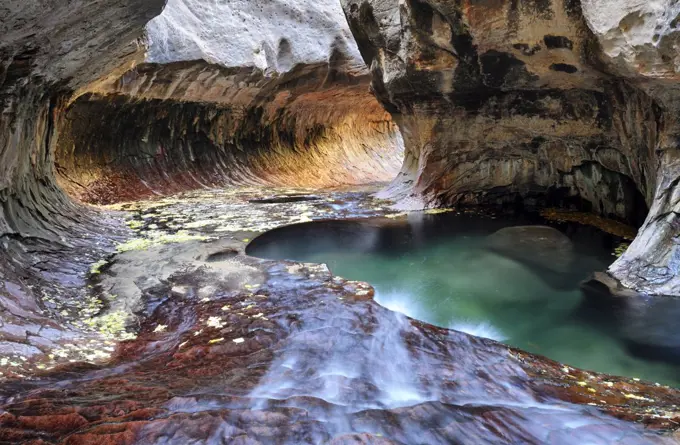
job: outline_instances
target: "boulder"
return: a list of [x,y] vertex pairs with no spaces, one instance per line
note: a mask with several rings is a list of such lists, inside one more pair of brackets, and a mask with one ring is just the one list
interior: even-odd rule
[[574,260],[573,244],[569,238],[558,230],[547,226],[516,226],[501,229],[487,237],[487,247],[497,253],[525,264],[533,269],[544,270],[559,274],[567,274]]

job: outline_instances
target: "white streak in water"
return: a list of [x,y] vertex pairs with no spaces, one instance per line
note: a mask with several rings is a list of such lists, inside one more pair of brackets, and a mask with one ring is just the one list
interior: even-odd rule
[[457,331],[466,333],[474,336],[486,338],[501,342],[508,338],[497,328],[490,323],[485,321],[460,320],[462,321],[455,321],[450,324],[448,328]]
[[393,311],[415,319],[425,320],[424,312],[413,296],[405,292],[392,289],[386,292],[376,289],[376,293],[374,300],[382,306]]

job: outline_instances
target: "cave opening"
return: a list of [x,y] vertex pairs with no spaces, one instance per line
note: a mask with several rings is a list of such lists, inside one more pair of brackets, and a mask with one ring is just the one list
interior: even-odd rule
[[[125,82],[113,82],[110,94],[89,94],[79,97],[65,110],[56,151],[56,161],[59,183],[72,196],[84,202],[96,204],[109,204],[197,189],[231,186],[262,186],[326,188],[390,182],[397,173],[403,159],[403,141],[396,125],[368,90],[367,76],[352,76],[319,86],[329,71],[327,66],[298,67],[282,79],[263,76],[258,70],[241,69],[234,72],[199,64],[191,67],[143,66],[123,75]],[[241,80],[249,85],[209,97],[201,96],[215,89],[218,83]],[[175,84],[178,78],[182,79],[184,89],[180,92],[167,89]],[[210,81],[204,81],[206,71],[211,72]],[[154,80],[146,85],[150,75]]]

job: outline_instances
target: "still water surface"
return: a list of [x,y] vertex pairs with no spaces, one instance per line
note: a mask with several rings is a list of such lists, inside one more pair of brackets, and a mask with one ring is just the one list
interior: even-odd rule
[[535,220],[494,218],[450,213],[435,215],[413,214],[404,220],[325,221],[291,226],[269,232],[254,240],[248,248],[248,254],[264,258],[326,263],[335,275],[368,282],[376,288],[376,300],[384,306],[429,323],[497,340],[581,368],[680,386],[678,366],[633,355],[609,311],[587,305],[579,284],[595,271],[604,271],[613,260],[612,252],[618,241],[592,228],[575,225],[547,227],[537,225]]

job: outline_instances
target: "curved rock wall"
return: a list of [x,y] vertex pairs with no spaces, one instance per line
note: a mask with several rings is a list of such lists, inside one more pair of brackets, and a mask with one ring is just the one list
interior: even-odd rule
[[[106,368],[83,363],[110,359],[116,342],[86,335],[83,322],[103,309],[83,281],[88,264],[99,258],[118,227],[70,202],[55,183],[54,159],[65,186],[93,201],[111,199],[110,192],[134,195],[142,179],[166,192],[165,183],[189,187],[220,180],[307,180],[317,185],[335,182],[340,173],[362,180],[386,173],[401,138],[388,118],[366,92],[366,81],[349,50],[321,52],[322,61],[298,52],[296,42],[285,44],[278,35],[264,41],[278,43],[276,57],[253,58],[255,70],[229,69],[179,57],[171,64],[128,67],[142,55],[137,40],[147,19],[161,11],[163,0],[115,0],[105,1],[28,0],[0,5],[0,106],[0,354],[23,362],[50,349],[72,367],[55,369],[35,380],[3,386],[0,441],[42,441],[123,442],[159,438],[166,440],[260,437],[295,441],[307,436],[324,440],[369,440],[391,434],[404,443],[424,437],[419,425],[443,424],[433,442],[476,436],[479,441],[521,437],[538,442],[557,436],[570,444],[576,429],[551,416],[517,429],[544,400],[554,412],[553,397],[601,406],[604,411],[670,428],[677,395],[670,390],[608,376],[604,379],[458,333],[402,319],[366,298],[365,286],[332,277],[324,267],[267,262],[241,257],[244,233],[239,229],[212,255],[240,256],[214,276],[184,243],[170,248],[158,268],[182,260],[168,282],[150,287],[148,311],[155,313],[140,325],[140,341],[123,344]],[[551,13],[546,2],[513,1],[508,7],[491,2],[467,2],[465,12],[451,0],[432,1],[421,16],[422,1],[347,3],[349,14],[365,26],[356,27],[364,57],[372,63],[375,91],[405,133],[409,151],[398,192],[414,187],[416,197],[442,202],[491,200],[441,170],[458,168],[449,155],[467,157],[477,187],[495,189],[497,201],[509,194],[526,197],[546,185],[580,197],[603,212],[634,219],[640,195],[653,205],[642,234],[618,266],[647,280],[651,260],[659,278],[647,281],[655,289],[677,287],[676,252],[671,241],[677,235],[678,167],[670,105],[658,97],[659,84],[600,83],[606,76],[588,49],[595,41],[572,6],[566,15]],[[324,400],[305,397],[320,380],[307,377],[320,369],[313,357],[328,358],[327,338],[336,342],[343,359],[355,352],[352,361],[371,367],[361,354],[370,351],[381,336],[376,362],[385,361],[384,337],[404,345],[405,358],[415,350],[437,389],[422,416],[396,406],[397,414],[373,407],[376,393],[393,393],[391,376],[384,391],[361,374],[368,399],[359,401],[357,418],[344,417],[338,427],[320,428],[339,411]],[[257,379],[272,389],[265,370],[291,345],[313,358],[302,363],[298,392],[321,421],[275,403],[265,413]],[[540,45],[525,35],[511,46],[526,66],[492,48],[512,39],[499,32],[486,49],[474,43],[465,14],[476,11],[475,19],[494,31],[494,7],[502,10],[518,35],[538,22],[545,48],[561,52],[545,56],[552,63],[536,79],[527,62]],[[569,419],[586,420],[584,437],[616,430],[644,440],[651,435],[599,416],[590,408]],[[495,403],[468,411],[471,381],[480,393],[498,392],[515,406],[532,408],[517,413]],[[233,2],[192,7],[195,14],[234,5],[230,21],[277,2]],[[103,316],[101,328],[112,338],[124,328],[121,318]],[[300,2],[303,14],[334,6],[336,1]],[[194,398],[197,387],[228,389],[203,400]],[[381,431],[349,437],[346,420],[356,420],[356,431]],[[477,156],[474,149],[485,146],[482,136],[489,136],[488,156]],[[227,162],[236,163],[248,178],[235,178]],[[224,318],[216,317],[233,303],[243,307]],[[23,378],[21,363],[10,363],[13,378]],[[445,428],[477,421],[476,431]],[[191,56],[226,64],[206,51]],[[252,422],[253,406],[263,413],[265,422]],[[323,179],[315,167],[338,168]],[[402,33],[425,35],[424,46]],[[552,158],[563,148],[574,160]],[[183,262],[181,255],[193,256],[194,271]],[[569,76],[586,70],[582,83]],[[663,414],[650,415],[650,400]],[[390,153],[376,158],[375,145]],[[358,401],[351,384],[345,396]],[[467,131],[469,141],[450,134]],[[501,152],[515,149],[513,162]],[[491,179],[485,179],[474,170],[478,165]],[[508,123],[501,134],[493,122]],[[441,406],[454,407],[443,418]],[[141,257],[156,259],[157,249]],[[209,288],[208,298],[193,298]],[[416,427],[400,425],[402,416]],[[205,32],[197,48],[205,50]],[[365,412],[378,416],[366,423]],[[422,55],[409,60],[410,50]]]
[[[151,42],[149,59],[177,63],[144,64],[147,45],[143,38],[146,24],[163,11],[165,0],[124,0],[100,1],[33,0],[0,4],[0,277],[0,348],[29,356],[36,344],[46,344],[69,330],[69,321],[88,307],[84,278],[89,264],[101,258],[114,237],[122,235],[120,224],[71,201],[64,191],[97,203],[233,181],[253,183],[283,183],[299,177],[311,185],[335,185],[381,179],[397,165],[391,150],[402,146],[395,125],[368,91],[368,78],[345,22],[326,27],[343,13],[336,2],[299,2],[284,11],[295,11],[299,26],[284,25],[280,16],[257,14],[266,2],[192,3],[170,1],[165,15],[148,27]],[[194,52],[182,50],[179,17],[186,17],[186,6],[199,16],[203,30],[189,29],[188,33],[202,38],[201,48],[221,48],[226,39],[234,43],[219,58],[210,57],[210,51]],[[283,51],[276,66],[262,65],[252,50],[258,41],[278,44]],[[244,41],[235,41],[232,25],[240,21],[252,31]],[[284,63],[286,50],[292,54],[288,64]],[[211,65],[197,57],[223,64]]]
[[[439,205],[505,203],[575,206],[639,224],[651,208],[638,239],[610,271],[627,285],[651,293],[680,294],[680,251],[677,245],[678,221],[677,170],[676,92],[667,72],[672,65],[660,47],[634,40],[645,37],[636,31],[638,14],[646,22],[655,20],[659,43],[675,37],[664,23],[672,7],[660,14],[657,7],[636,2],[621,2],[615,15],[598,2],[564,0],[495,2],[460,2],[452,0],[342,0],[343,7],[362,54],[372,72],[374,91],[399,125],[404,137],[407,162],[389,192],[409,205]],[[618,23],[623,38],[607,30],[616,14],[626,17]],[[643,66],[645,57],[660,61],[666,65]],[[658,55],[641,55],[641,47]]]
[[[101,78],[120,69],[124,70],[137,60],[143,60],[142,48],[137,40],[142,36],[145,22],[162,10],[165,0],[113,0],[109,1],[27,0],[0,3],[0,354],[7,358],[11,353],[28,359],[59,340],[76,340],[65,325],[61,314],[83,306],[85,284],[83,278],[90,262],[94,262],[119,231],[103,217],[73,203],[56,184],[53,163],[62,112],[74,91],[82,89]],[[3,360],[1,373],[6,370],[7,362]]]
[[249,184],[326,187],[390,181],[399,170],[403,157],[401,138],[390,117],[369,91],[370,79],[339,5],[334,1],[266,1],[209,2],[198,0],[170,0],[162,14],[147,24],[149,46],[147,62],[89,89],[96,94],[83,97],[70,106],[58,147],[56,160],[62,187],[85,202],[106,203],[200,187]]
[[68,95],[104,76],[139,59],[142,54],[138,39],[142,34],[144,24],[163,9],[164,0],[145,1],[119,0],[105,4],[95,1],[81,2],[76,9],[70,1],[48,1],[13,2],[0,8],[0,16],[4,17],[0,25],[0,105],[2,112],[0,123],[0,236],[11,234],[59,238],[59,229],[74,229],[79,222],[69,214],[74,209],[55,184],[53,172],[53,148],[58,135],[57,121],[60,110],[64,108]]
[[582,0],[584,16],[590,29],[598,39],[604,59],[621,75],[635,78],[640,76],[652,78],[677,78],[677,67],[680,62],[680,55],[677,50],[677,46],[680,41],[680,5],[672,0],[664,0],[645,2],[633,0]]
[[[119,0],[112,3],[84,2],[74,9],[71,3],[56,0],[23,2],[2,6],[1,87],[3,118],[0,122],[0,232],[4,237],[33,236],[57,240],[65,233],[81,233],[92,219],[69,201],[54,182],[53,163],[55,154],[62,185],[83,199],[101,203],[150,193],[234,182],[303,185],[326,186],[386,179],[396,166],[401,139],[393,124],[367,92],[365,72],[335,2],[208,2],[171,0],[165,12],[148,26],[150,45],[147,63],[130,70],[131,63],[142,61],[141,26],[164,8],[164,1]],[[407,149],[402,171],[389,191],[409,205],[491,204],[571,205],[637,223],[648,213],[637,240],[610,271],[625,284],[647,292],[680,294],[680,255],[677,246],[680,207],[677,116],[678,98],[675,46],[678,24],[674,2],[598,2],[565,0],[461,3],[453,0],[342,0],[362,57],[370,66],[373,90],[402,132]],[[70,104],[72,93],[91,93]],[[241,173],[226,165],[232,161],[245,168]]]
[[113,94],[83,96],[71,106],[65,120],[57,152],[57,164],[62,186],[75,196],[87,202],[107,203],[196,188],[224,186],[229,184],[325,187],[390,181],[399,170],[403,155],[402,142],[396,125],[368,90],[368,78],[337,70],[329,64],[301,65],[280,76],[266,76],[257,68],[225,68],[198,62],[179,62],[165,65],[146,64],[125,75],[115,86]]

